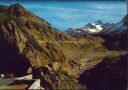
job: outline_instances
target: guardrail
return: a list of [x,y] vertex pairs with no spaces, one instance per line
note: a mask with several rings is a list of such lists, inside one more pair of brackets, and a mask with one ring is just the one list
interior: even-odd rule
[[29,75],[17,78],[19,80],[32,80],[33,78],[32,79],[32,75],[33,74]]
[[34,79],[32,78],[32,74],[30,75],[29,75],[17,78],[17,80],[31,80],[35,80],[34,83],[32,83],[28,89],[45,89],[41,87],[40,84],[40,79]]
[[36,79],[35,82],[27,89],[33,89],[31,90],[36,89],[41,89],[40,83],[40,79]]
[[[32,79],[32,75],[29,75],[25,76],[17,78],[0,78],[0,89],[4,89],[2,90],[10,88],[12,84],[12,87],[14,82],[15,84],[17,81],[19,82],[20,80],[21,83],[25,83],[29,85],[27,88],[28,89],[36,90],[37,89],[44,89],[42,86],[41,88],[40,81],[41,83],[40,79]],[[20,85],[20,83],[17,84]],[[15,85],[14,83],[14,87]],[[28,84],[28,82],[29,82],[29,83]],[[17,88],[18,88],[18,87],[17,86]]]

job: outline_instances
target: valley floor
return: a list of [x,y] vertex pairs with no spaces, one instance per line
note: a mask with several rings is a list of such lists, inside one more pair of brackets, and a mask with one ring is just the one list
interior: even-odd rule
[[[71,57],[69,57],[67,58],[72,67],[72,70],[69,72],[72,73],[77,74],[74,76],[78,77],[83,71],[88,70],[94,67],[96,67],[94,66],[101,62],[106,58],[111,59],[125,55],[128,53],[127,51],[108,51],[104,52],[82,52],[76,53],[78,54]],[[77,65],[74,65],[75,64]]]

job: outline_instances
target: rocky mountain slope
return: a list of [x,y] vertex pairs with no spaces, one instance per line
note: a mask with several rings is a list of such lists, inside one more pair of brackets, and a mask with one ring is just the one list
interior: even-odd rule
[[[10,66],[12,63],[25,60],[25,61],[29,61],[29,63],[33,66],[38,67],[42,66],[46,64],[50,61],[60,61],[65,59],[65,56],[62,51],[60,46],[59,41],[69,40],[73,40],[72,39],[59,32],[55,29],[51,27],[51,25],[47,22],[34,15],[30,12],[28,11],[20,5],[19,4],[13,5],[12,5],[8,7],[6,6],[0,6],[0,44],[1,42],[0,51],[0,57],[2,61],[4,58],[5,64],[7,61]],[[2,62],[1,65],[5,66]],[[5,70],[3,69],[1,68],[1,70]]]
[[102,35],[102,36],[105,40],[104,46],[111,50],[127,50],[128,42],[128,15],[126,15],[121,22],[118,23],[113,26],[112,28]]
[[123,20],[117,23],[110,29],[103,34],[109,34],[109,35],[123,33],[124,32],[128,32],[128,15],[126,15],[123,19]]

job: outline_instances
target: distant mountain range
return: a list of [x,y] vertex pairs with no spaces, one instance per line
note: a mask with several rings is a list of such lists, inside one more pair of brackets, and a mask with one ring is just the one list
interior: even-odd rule
[[92,34],[98,34],[102,32],[104,32],[111,28],[113,25],[114,27],[114,23],[110,24],[111,23],[101,23],[103,22],[99,20],[93,23],[89,23],[83,27],[75,29],[71,28],[68,29],[68,31],[67,29],[65,33],[70,36],[74,37],[78,37],[83,35]]
[[128,30],[128,26],[124,23],[126,22],[128,17],[126,16],[128,15],[126,15],[123,20],[119,22],[114,24],[115,23],[104,23],[106,24],[102,23],[103,22],[99,20],[93,23],[88,23],[86,26],[79,28],[76,29],[70,28],[68,30],[67,29],[65,33],[70,36],[74,37],[78,37],[83,35],[92,34],[105,34],[103,35],[110,34],[108,35],[112,34],[110,35],[115,34],[116,34],[124,32]]

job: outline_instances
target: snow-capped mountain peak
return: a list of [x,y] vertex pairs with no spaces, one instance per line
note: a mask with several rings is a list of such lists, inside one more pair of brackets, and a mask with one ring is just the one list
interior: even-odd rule
[[103,23],[99,20],[93,23],[89,23],[85,26],[80,28],[75,29],[69,28],[66,32],[67,35],[75,37],[80,36],[87,34],[96,34],[109,35],[113,35],[118,34],[124,32],[128,32],[128,15],[126,15],[123,19],[123,20],[119,22],[114,24],[115,23],[109,24],[111,23],[104,23],[106,24]]
[[86,34],[92,34],[96,33],[94,34],[98,33],[103,30],[103,26],[104,24],[99,20],[93,23],[89,23],[83,27],[75,29],[71,28],[70,28],[65,32],[70,36],[78,36]]

